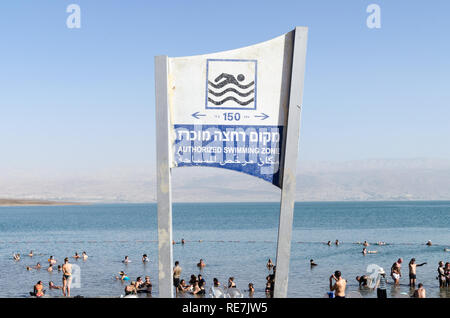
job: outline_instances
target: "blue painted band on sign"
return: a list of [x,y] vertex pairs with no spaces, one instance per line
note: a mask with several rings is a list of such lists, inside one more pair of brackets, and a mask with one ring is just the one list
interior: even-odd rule
[[283,131],[283,126],[212,125],[187,125],[174,125],[175,133],[175,140],[173,148],[174,154],[174,159],[178,167],[189,166],[204,166],[222,168],[238,171],[261,178],[279,187],[280,175],[280,170],[281,150]]

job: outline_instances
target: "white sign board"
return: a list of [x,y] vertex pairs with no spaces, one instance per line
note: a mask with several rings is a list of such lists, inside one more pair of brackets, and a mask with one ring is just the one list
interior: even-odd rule
[[205,55],[168,59],[168,97],[172,147],[171,167],[196,166],[205,166],[230,169],[256,176],[280,187],[280,159],[284,128],[286,124],[292,63],[293,31],[269,41],[240,49]]

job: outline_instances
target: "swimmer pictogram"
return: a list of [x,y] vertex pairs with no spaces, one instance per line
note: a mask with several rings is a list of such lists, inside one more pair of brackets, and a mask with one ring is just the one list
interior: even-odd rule
[[229,109],[256,109],[256,61],[252,60],[207,60],[207,90],[206,109],[214,108]]

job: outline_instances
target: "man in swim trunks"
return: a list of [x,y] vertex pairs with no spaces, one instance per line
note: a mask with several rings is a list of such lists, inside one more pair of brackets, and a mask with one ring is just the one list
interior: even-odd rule
[[63,283],[63,289],[62,289],[64,297],[65,296],[70,297],[70,287],[72,276],[72,264],[69,263],[69,260],[67,256],[64,260],[64,263],[62,267],[63,275],[62,281]]
[[175,267],[173,269],[173,281],[174,287],[178,287],[178,286],[180,282],[180,278],[182,270],[182,269],[179,265],[179,261],[176,261],[175,263]]
[[409,263],[409,286],[415,286],[416,280],[416,267],[419,267],[424,265],[428,263],[425,262],[421,264],[416,264],[415,259],[416,258],[412,258]]
[[[334,274],[330,276],[330,291],[334,291],[335,293],[335,298],[345,298],[346,283],[347,283],[345,279],[342,278],[341,273],[342,272],[336,270]],[[333,280],[337,281],[333,285]]]

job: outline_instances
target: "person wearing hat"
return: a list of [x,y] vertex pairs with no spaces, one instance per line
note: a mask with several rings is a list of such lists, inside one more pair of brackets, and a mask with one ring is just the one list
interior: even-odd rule
[[374,288],[378,289],[377,290],[377,298],[387,298],[387,294],[386,287],[387,285],[386,274],[383,268],[380,268],[378,277],[377,278],[377,282]]

